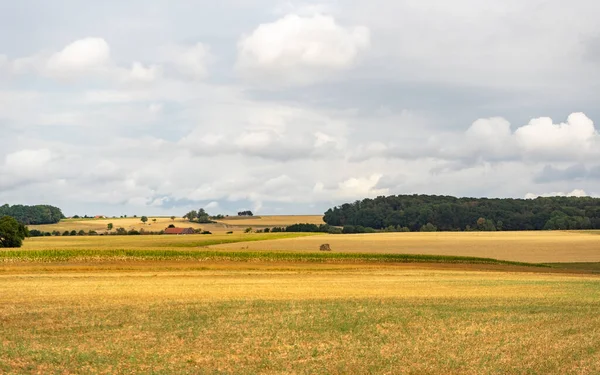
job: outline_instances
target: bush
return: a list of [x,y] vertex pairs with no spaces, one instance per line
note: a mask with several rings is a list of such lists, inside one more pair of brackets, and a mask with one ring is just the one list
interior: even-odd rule
[[324,244],[320,245],[320,251],[331,251],[331,247],[330,244]]
[[80,230],[77,234],[79,236],[85,236],[86,234],[84,230]]
[[233,234],[233,231],[229,231],[225,234]]
[[201,235],[202,234],[205,235],[209,235],[213,234],[209,231],[202,231]]
[[71,236],[77,236],[77,232],[76,230],[72,230],[69,234]]
[[253,230],[253,228],[249,227],[245,229],[245,233],[251,233]]
[[30,237],[42,237],[44,235],[41,231],[34,229],[29,231]]

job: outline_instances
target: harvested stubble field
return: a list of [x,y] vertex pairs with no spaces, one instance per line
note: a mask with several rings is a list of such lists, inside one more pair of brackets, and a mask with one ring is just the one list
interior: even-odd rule
[[[459,258],[461,246],[474,250],[479,239],[480,257],[496,242],[484,234],[448,234],[447,246],[455,250],[449,256],[420,256],[382,252],[380,241],[390,248],[390,235],[399,246],[414,236],[413,242],[437,243],[441,239],[430,234],[378,234],[366,236],[311,236],[283,233],[262,235],[82,237],[35,238],[26,240],[23,250],[0,250],[0,374],[139,373],[168,374],[258,373],[335,374],[359,373],[410,374],[600,374],[600,276],[578,272],[583,266],[572,263],[556,269],[482,259]],[[582,253],[598,251],[598,235],[570,233],[508,233],[496,248],[513,255],[561,242],[562,246],[548,247],[544,261],[567,259],[573,247]],[[333,245],[333,253],[315,251],[323,238]],[[302,244],[282,252],[279,243]],[[362,242],[363,253],[350,246]],[[236,242],[229,245],[214,245],[220,241]],[[278,247],[265,252],[270,243]]]
[[420,254],[494,258],[511,261],[538,263],[579,262],[600,262],[600,235],[594,231],[556,232],[543,231],[545,232],[472,232],[408,233],[387,233],[344,235],[324,235],[240,244],[228,244],[211,246],[212,249],[234,251],[242,248],[252,251],[298,251],[317,251],[321,243],[329,243],[334,252],[355,253]]
[[223,373],[246,374],[267,373],[346,374],[350,373],[539,374],[597,374],[600,370],[600,281],[596,277],[541,274],[409,269],[390,267],[339,269],[312,268],[279,270],[243,269],[218,270],[65,272],[49,269],[32,273],[0,275],[0,321],[0,372],[10,374],[35,373],[125,373],[182,374]]

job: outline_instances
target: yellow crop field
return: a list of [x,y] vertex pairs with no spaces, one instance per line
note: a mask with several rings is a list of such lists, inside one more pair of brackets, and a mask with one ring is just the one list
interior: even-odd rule
[[318,251],[320,245],[326,243],[330,244],[333,252],[364,253],[421,254],[482,257],[513,261],[537,263],[556,262],[600,262],[600,235],[594,232],[463,232],[441,233],[386,233],[343,235],[322,235],[299,238],[257,242],[246,244],[226,244],[211,247],[215,249],[232,251],[243,248],[250,251],[290,251],[303,252]]
[[118,218],[96,219],[65,219],[56,224],[38,225],[30,225],[28,229],[36,229],[45,232],[51,232],[57,230],[61,232],[74,230],[78,231],[81,230],[88,231],[93,230],[99,232],[103,232],[107,231],[107,224],[112,223],[115,230],[119,227],[123,227],[127,230],[141,230],[159,232],[172,224],[177,227],[188,228],[199,228],[213,232],[223,233],[232,230],[221,224],[204,224],[192,223],[185,219],[179,218],[172,219],[163,217],[148,217],[148,221],[145,225],[140,218]]
[[145,224],[141,222],[140,218],[130,218],[82,219],[66,219],[56,224],[40,225],[30,225],[29,228],[39,230],[45,232],[51,232],[57,230],[61,232],[77,230],[104,232],[107,231],[107,225],[112,222],[114,229],[122,227],[128,230],[141,230],[157,232],[163,230],[172,224],[178,227],[199,229],[210,231],[213,233],[242,232],[249,227],[253,227],[256,229],[268,227],[283,227],[294,224],[300,223],[323,224],[322,215],[281,215],[279,216],[235,217],[228,217],[211,224],[206,224],[192,223],[185,219],[181,218],[172,219],[164,217],[148,217],[148,222]]
[[333,269],[314,266],[306,269],[173,270],[169,271],[66,271],[59,265],[24,273],[14,269],[8,273],[0,273],[0,373],[11,374],[34,373],[157,373],[197,374],[208,373],[245,374],[270,373],[361,374],[365,373],[506,374],[596,374],[600,372],[600,281],[599,277],[520,273],[408,269],[392,267]]
[[[600,278],[597,263],[583,267],[575,263],[550,267],[452,258],[459,255],[539,262],[598,262],[600,236],[593,232],[524,232],[516,233],[384,233],[357,235],[322,235],[293,233],[188,235],[184,236],[81,236],[28,238],[20,250],[0,250],[0,374],[58,373],[255,374],[441,373],[446,374],[595,374],[600,373]],[[444,255],[406,258],[401,254],[410,253]],[[331,243],[332,252],[317,251],[321,243]]]
[[154,249],[167,250],[173,250],[203,248],[211,245],[223,243],[248,243],[259,241],[301,237],[312,235],[304,233],[233,233],[235,234],[191,235],[154,235],[120,236],[113,235],[105,236],[74,236],[40,237],[30,238],[25,241],[21,250],[28,251],[43,251],[76,249],[87,250],[115,250],[119,249],[134,250]]

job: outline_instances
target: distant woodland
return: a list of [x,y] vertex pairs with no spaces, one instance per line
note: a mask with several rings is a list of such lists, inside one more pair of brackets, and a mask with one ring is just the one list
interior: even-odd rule
[[20,223],[26,225],[32,225],[51,224],[58,223],[64,216],[61,210],[57,207],[46,205],[40,205],[32,206],[18,205],[10,206],[7,204],[0,206],[0,217],[7,216],[13,217]]
[[600,199],[585,197],[555,197],[531,199],[508,199],[458,198],[449,196],[401,195],[364,200],[346,204],[330,209],[324,214],[324,221],[331,226],[342,226],[346,228],[345,232],[363,232],[363,230],[351,230],[355,227],[394,231],[494,231],[596,229],[600,229]]

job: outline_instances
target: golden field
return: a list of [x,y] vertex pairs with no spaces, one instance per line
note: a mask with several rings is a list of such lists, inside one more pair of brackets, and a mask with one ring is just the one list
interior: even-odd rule
[[227,244],[211,246],[212,249],[233,251],[243,249],[250,251],[318,251],[320,244],[329,243],[334,252],[450,255],[492,258],[503,260],[536,263],[572,262],[600,262],[600,235],[596,232],[557,232],[542,231],[538,232],[454,232],[424,233],[389,233],[338,235],[322,235],[298,238],[256,242],[245,244]]
[[51,232],[57,230],[61,232],[74,230],[78,231],[81,230],[88,231],[93,230],[103,234],[106,230],[109,223],[113,224],[114,230],[119,227],[123,227],[127,230],[141,230],[159,232],[172,224],[178,227],[207,230],[213,233],[218,233],[222,234],[231,231],[235,233],[242,232],[249,227],[256,229],[268,227],[283,227],[294,224],[300,223],[323,224],[322,215],[282,215],[277,216],[237,217],[228,217],[221,220],[217,220],[217,223],[206,224],[192,223],[185,219],[181,218],[172,219],[165,217],[148,217],[149,221],[145,224],[141,222],[140,217],[134,218],[79,219],[66,219],[56,224],[40,225],[30,225],[28,229],[34,229],[46,232]]
[[316,266],[308,268],[152,271],[65,271],[58,266],[31,272],[0,274],[0,322],[0,374],[72,373],[101,374],[127,373],[178,374],[305,374],[346,374],[351,373],[418,374],[596,374],[600,372],[600,278],[532,273],[410,269],[393,267],[334,269]]
[[[384,233],[357,235],[323,235],[283,233],[251,234],[247,233],[177,236],[98,236],[28,238],[20,251],[0,250],[0,374],[113,374],[117,373],[186,374],[566,374],[600,374],[600,280],[597,264],[562,263],[549,268],[515,264],[478,263],[468,259],[454,262],[450,254],[542,263],[557,262],[600,262],[600,237],[596,232]],[[402,264],[402,258],[386,260],[361,256],[367,254],[396,254],[409,253],[446,255]],[[309,256],[316,253],[331,257],[330,262],[315,262]],[[331,243],[332,253],[318,252],[321,243]],[[29,253],[40,257],[22,260]]]

